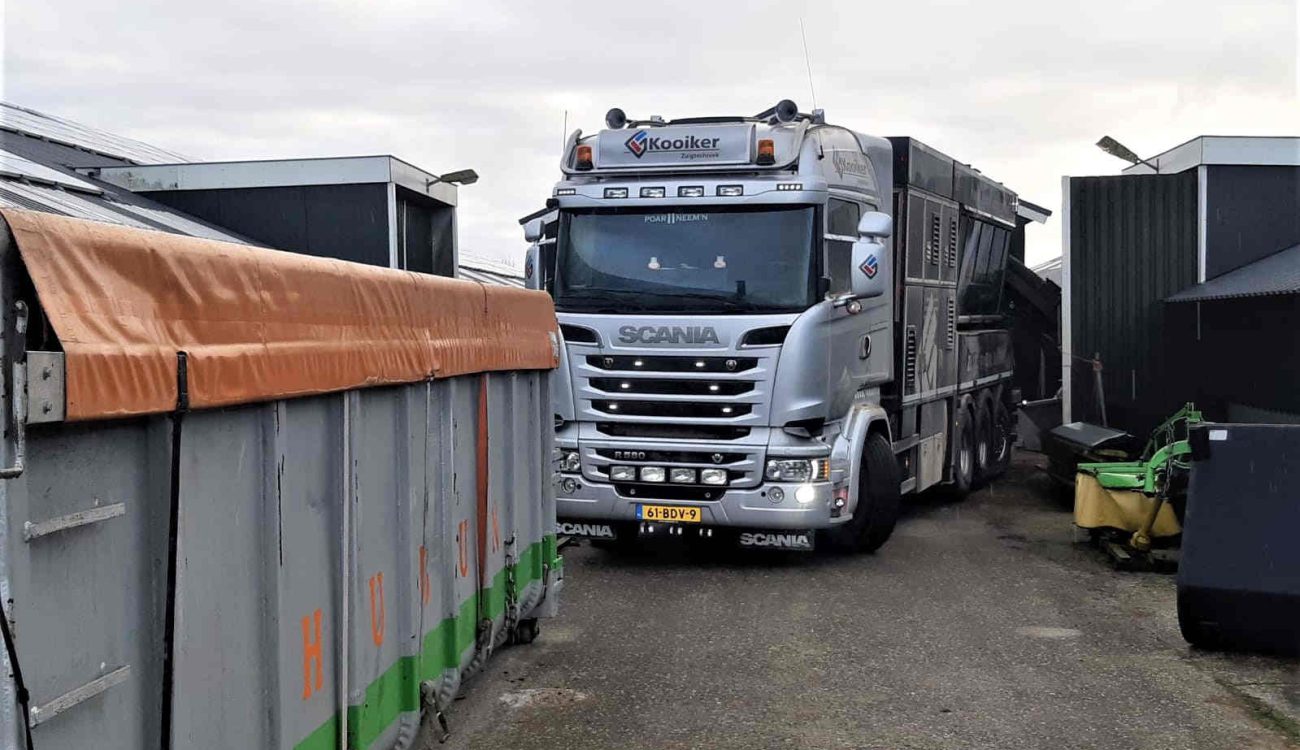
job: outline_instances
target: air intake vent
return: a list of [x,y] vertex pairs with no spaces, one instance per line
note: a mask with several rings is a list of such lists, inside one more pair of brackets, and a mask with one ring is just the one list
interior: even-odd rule
[[949,244],[948,242],[949,251],[947,255],[947,264],[949,268],[956,268],[958,249],[958,223],[956,218],[951,218],[949,226]]
[[560,324],[561,333],[565,341],[574,343],[593,344],[598,343],[598,337],[595,331],[584,327],[566,324]]
[[956,336],[956,306],[954,297],[949,297],[947,301],[947,325],[946,348],[951,351],[955,348]]
[[905,340],[905,357],[904,370],[905,390],[915,391],[916,385],[917,343],[917,334],[915,326],[907,326]]
[[928,246],[927,261],[933,265],[939,265],[940,260],[941,244],[940,217],[936,214],[931,215],[930,239]]
[[741,342],[740,347],[773,346],[782,344],[791,326],[776,326],[751,330],[745,334]]

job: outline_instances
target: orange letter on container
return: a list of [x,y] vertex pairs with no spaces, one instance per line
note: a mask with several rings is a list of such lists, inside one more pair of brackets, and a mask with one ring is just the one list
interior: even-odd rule
[[468,532],[469,520],[464,520],[459,523],[458,528],[457,540],[459,557],[458,568],[459,577],[464,578],[468,577],[469,569]]
[[[372,629],[372,639],[376,646],[382,645],[384,638],[385,617],[384,606],[383,575],[381,571],[369,579],[371,625]],[[376,589],[378,589],[378,604],[376,607]]]
[[421,545],[419,549],[419,564],[420,570],[418,579],[422,605],[427,605],[431,599],[431,588],[427,564],[427,546]]
[[[311,617],[302,617],[303,661],[303,673],[304,681],[303,700],[309,700],[314,691],[319,691],[323,688],[322,664],[321,621],[322,613],[321,609],[317,608]],[[313,689],[311,677],[313,663],[315,667],[315,684]],[[314,620],[314,639],[311,632],[313,618]]]

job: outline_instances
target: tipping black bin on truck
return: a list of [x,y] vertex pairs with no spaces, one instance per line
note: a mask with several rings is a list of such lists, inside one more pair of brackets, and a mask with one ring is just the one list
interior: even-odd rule
[[1300,530],[1300,425],[1228,424],[1207,423],[1192,429],[1189,438],[1193,457],[1178,583],[1178,614],[1183,635],[1193,646],[1300,654],[1300,547],[1296,538]]

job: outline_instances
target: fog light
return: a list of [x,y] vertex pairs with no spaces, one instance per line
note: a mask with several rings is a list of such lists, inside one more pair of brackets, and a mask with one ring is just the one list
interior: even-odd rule
[[561,454],[560,471],[568,473],[578,473],[581,469],[580,456],[577,451],[565,450]]
[[654,467],[649,466],[640,468],[640,478],[642,482],[663,483],[666,477],[666,473],[664,467]]
[[771,502],[776,503],[781,503],[784,499],[784,492],[782,488],[778,487],[772,487],[768,492],[768,496]]
[[697,475],[695,469],[685,468],[672,468],[670,472],[670,483],[694,484],[697,480]]
[[636,467],[616,465],[611,467],[610,472],[610,477],[612,481],[635,481],[636,475]]
[[813,502],[815,498],[815,491],[813,486],[804,484],[798,487],[795,492],[795,498],[798,503],[803,504],[807,504]]
[[561,488],[564,495],[572,495],[576,493],[580,486],[577,480],[570,478],[565,478],[561,484]]
[[848,487],[836,487],[833,492],[833,500],[832,504],[835,509],[842,509],[847,505],[848,493]]
[[710,485],[724,485],[727,483],[728,475],[726,470],[722,469],[703,469],[700,473],[700,477],[703,484]]

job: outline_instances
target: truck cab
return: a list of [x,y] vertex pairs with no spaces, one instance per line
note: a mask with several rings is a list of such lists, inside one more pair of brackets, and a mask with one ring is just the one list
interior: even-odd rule
[[896,423],[888,407],[900,369],[895,276],[895,154],[890,141],[826,123],[820,111],[805,115],[785,101],[755,116],[631,121],[614,109],[599,134],[571,134],[560,165],[563,176],[544,211],[526,221],[528,284],[552,293],[561,326],[563,354],[553,385],[561,474],[556,501],[563,532],[605,538],[651,533],[735,537],[742,545],[809,549],[819,539],[846,549],[875,549],[893,529],[908,462],[895,451]]

